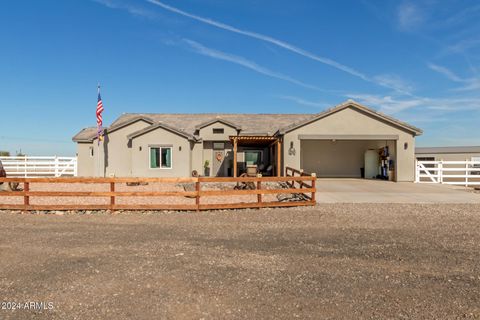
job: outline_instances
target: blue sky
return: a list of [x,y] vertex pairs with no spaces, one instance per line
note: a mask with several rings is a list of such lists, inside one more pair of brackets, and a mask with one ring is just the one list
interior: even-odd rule
[[423,129],[425,133],[416,142],[422,146],[459,145],[480,145],[480,3],[476,1],[434,0],[399,1],[337,0],[324,1],[250,0],[234,1],[212,0],[83,0],[61,1],[46,0],[42,1],[3,1],[0,5],[0,107],[0,150],[19,151],[32,155],[75,155],[75,146],[70,138],[83,127],[95,126],[96,86],[100,80],[105,109],[104,124],[108,125],[123,112],[179,112],[315,113],[351,98]]

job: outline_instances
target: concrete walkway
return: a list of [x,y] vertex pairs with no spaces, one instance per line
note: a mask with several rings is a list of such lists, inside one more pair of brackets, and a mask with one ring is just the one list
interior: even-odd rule
[[399,183],[384,181],[356,179],[317,179],[317,202],[320,203],[480,203],[480,193],[475,193],[471,190],[463,187],[435,184],[419,184],[404,182]]

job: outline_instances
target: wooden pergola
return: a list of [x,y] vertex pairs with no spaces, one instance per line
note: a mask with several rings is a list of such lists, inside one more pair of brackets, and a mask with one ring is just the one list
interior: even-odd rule
[[281,138],[272,136],[230,136],[229,138],[233,145],[233,157],[234,155],[233,164],[233,176],[237,177],[238,168],[237,159],[238,145],[247,146],[257,146],[270,147],[274,145],[276,146],[276,175],[281,177]]

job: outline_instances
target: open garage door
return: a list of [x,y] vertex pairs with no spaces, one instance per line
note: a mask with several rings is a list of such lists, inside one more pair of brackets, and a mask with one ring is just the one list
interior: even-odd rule
[[[388,145],[390,162],[391,167],[388,174],[394,181],[395,159],[395,140],[345,140],[327,139],[323,140],[315,139],[305,139],[301,141],[301,167],[308,172],[315,172],[318,177],[339,178],[361,178],[367,164],[365,162],[365,153],[369,150],[378,150]],[[378,165],[380,174],[381,158],[379,158]],[[373,178],[373,175],[365,178]],[[375,163],[373,163],[374,169],[375,172]]]

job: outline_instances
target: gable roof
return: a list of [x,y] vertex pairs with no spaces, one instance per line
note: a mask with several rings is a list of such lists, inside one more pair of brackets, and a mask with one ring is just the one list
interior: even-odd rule
[[97,128],[95,127],[89,127],[83,129],[72,138],[73,141],[76,142],[94,142],[92,141],[96,138],[97,132]]
[[143,116],[144,115],[137,115],[135,116],[130,118],[126,121],[122,122],[115,122],[108,128],[108,132],[110,133],[129,125],[134,123],[138,121],[144,121],[150,124],[153,124],[154,122],[151,118]]
[[135,138],[139,136],[154,130],[158,128],[162,128],[166,130],[170,131],[186,138],[190,140],[195,140],[195,136],[185,133],[187,132],[182,131],[170,126],[163,123],[156,123],[137,131],[130,134],[126,137],[130,140]]
[[237,130],[241,130],[242,129],[241,126],[239,126],[230,121],[224,119],[219,116],[216,117],[208,121],[202,123],[196,126],[195,127],[196,130],[198,130],[208,126],[217,122],[219,122],[231,127]]
[[[71,139],[75,142],[93,142],[97,137],[97,127],[89,127],[83,129]],[[104,133],[110,133],[129,125],[138,121],[144,121],[150,124],[154,124],[152,120],[146,117],[138,116],[131,118],[124,122],[113,124],[109,127],[104,129]]]
[[299,122],[291,124],[278,130],[278,133],[283,134],[294,130],[298,128],[321,119],[348,108],[353,108],[368,114],[376,118],[401,128],[416,135],[420,135],[424,132],[422,130],[414,126],[408,124],[392,117],[386,115],[380,112],[374,110],[359,103],[349,99],[341,104],[314,115],[309,118]]
[[146,113],[138,114],[124,113],[111,125],[114,127],[121,125],[133,118],[143,117],[149,119],[155,123],[168,123],[169,126],[185,133],[193,135],[199,126],[208,125],[210,122],[220,120],[226,124],[241,128],[242,134],[269,135],[273,135],[279,128],[311,117],[311,114],[239,114],[217,113],[178,114],[168,114],[162,113],[156,114]]
[[[145,121],[151,125],[146,128],[133,133],[128,137],[134,138],[137,134],[142,134],[159,127],[166,129],[191,139],[195,139],[198,137],[194,137],[195,131],[216,122],[220,122],[241,131],[241,135],[269,135],[284,134],[291,131],[345,109],[352,108],[411,133],[415,135],[420,135],[424,132],[416,127],[384,114],[376,111],[352,100],[349,100],[332,108],[316,114],[239,114],[217,113],[179,114],[178,113],[170,114],[161,113],[157,114],[147,113],[125,113],[115,120],[106,132],[112,132],[138,121]],[[91,127],[84,129],[74,136],[72,140],[76,142],[91,142],[96,139],[96,127]],[[160,125],[155,127],[156,123]],[[142,130],[148,130],[143,133]]]

